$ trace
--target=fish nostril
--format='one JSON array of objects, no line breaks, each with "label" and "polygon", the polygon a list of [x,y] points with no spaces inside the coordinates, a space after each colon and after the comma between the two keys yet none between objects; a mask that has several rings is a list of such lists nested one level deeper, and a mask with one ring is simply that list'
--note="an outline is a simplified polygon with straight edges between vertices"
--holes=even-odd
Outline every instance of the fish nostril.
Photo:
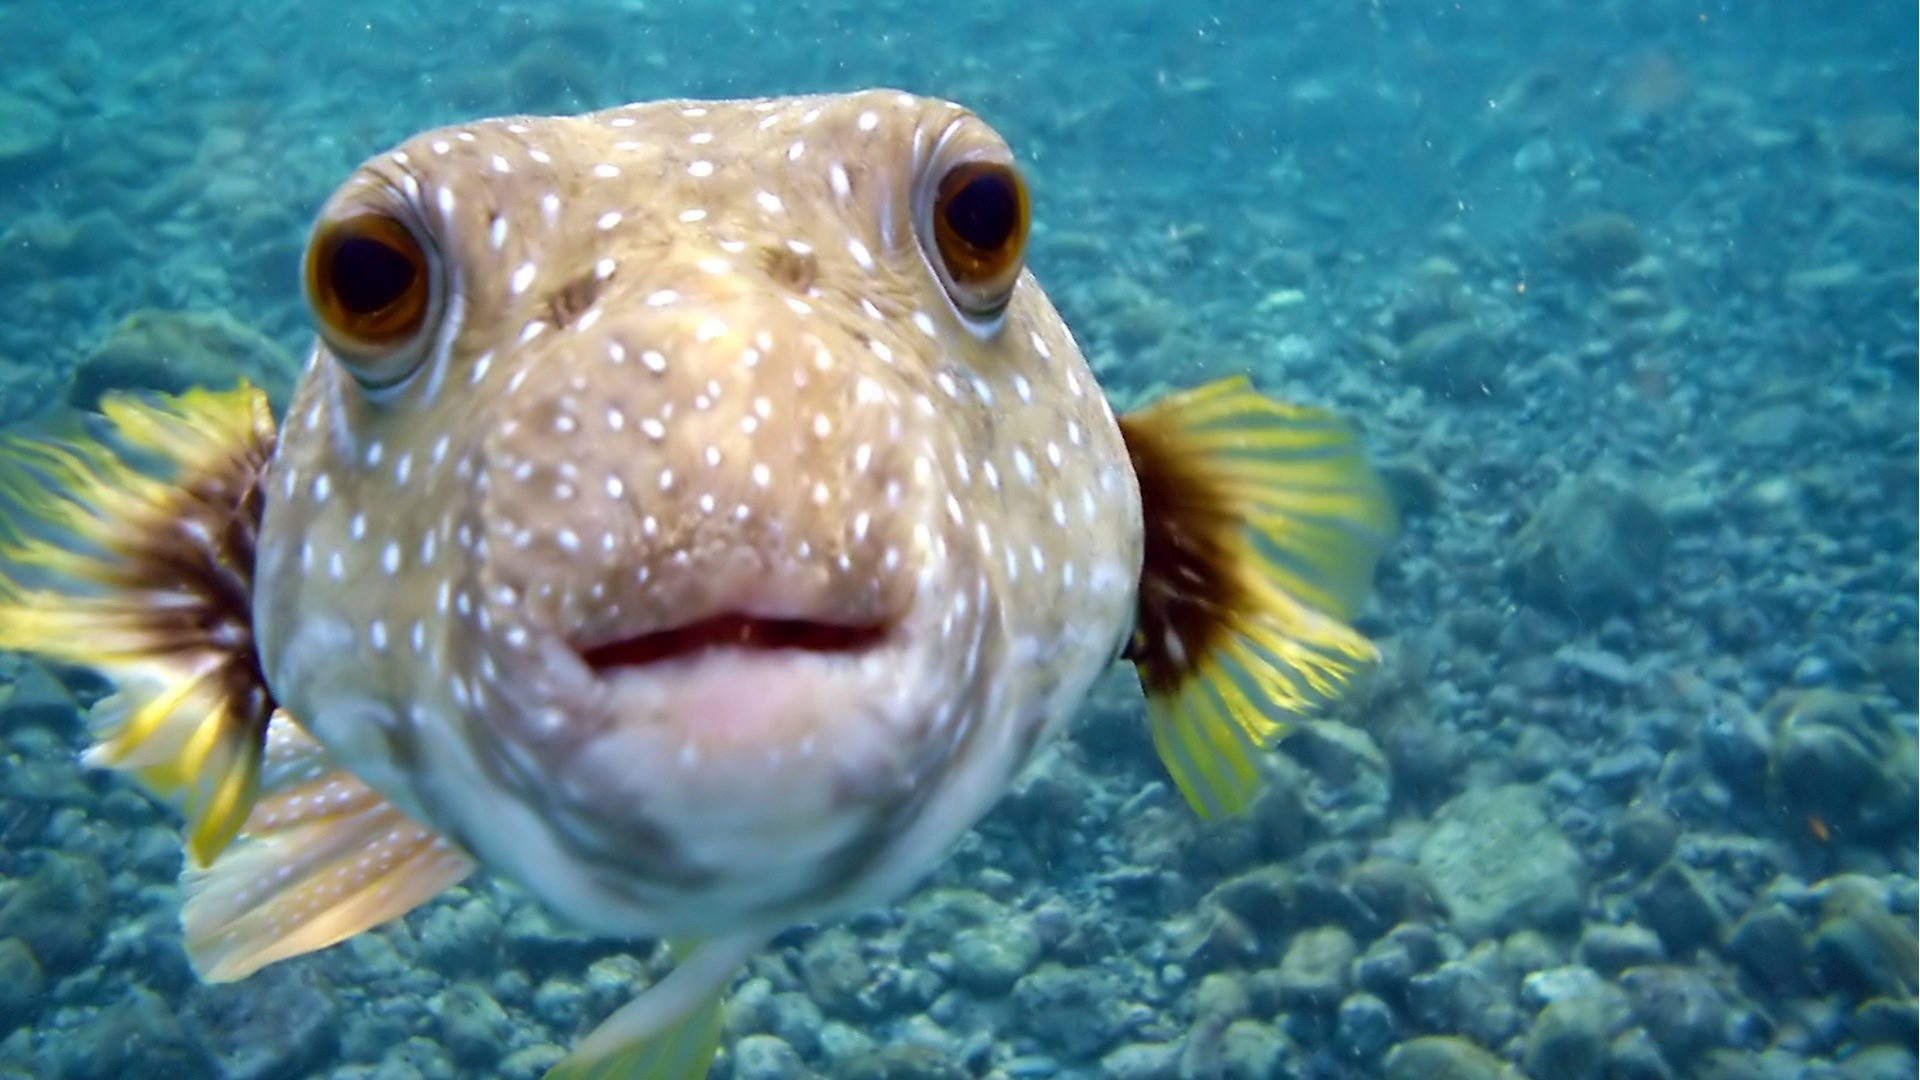
[{"label": "fish nostril", "polygon": [[773,282],[794,292],[804,292],[811,288],[817,276],[818,268],[817,260],[811,252],[794,250],[790,247],[770,245],[761,249],[760,260],[762,269]]},{"label": "fish nostril", "polygon": [[547,300],[549,321],[555,329],[564,329],[580,317],[600,295],[603,279],[589,271],[576,277],[551,294]]}]

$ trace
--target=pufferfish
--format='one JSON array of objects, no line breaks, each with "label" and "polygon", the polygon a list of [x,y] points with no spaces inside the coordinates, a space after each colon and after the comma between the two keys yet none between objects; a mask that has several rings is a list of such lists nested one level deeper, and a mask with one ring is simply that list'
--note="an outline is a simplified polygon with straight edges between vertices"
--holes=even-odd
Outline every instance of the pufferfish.
[{"label": "pufferfish", "polygon": [[893,900],[925,874],[1069,718],[1103,668],[1124,657],[1139,673],[1153,743],[1185,801],[1209,817],[1243,809],[1258,789],[1258,755],[1300,714],[1327,702],[1375,653],[1350,622],[1394,527],[1388,502],[1352,431],[1326,412],[1270,401],[1240,377],[1175,394],[1116,418],[1068,329],[1025,264],[1030,192],[1005,141],[957,104],[876,89],[834,96],[645,103],[574,116],[487,119],[423,133],[361,165],[321,208],[304,256],[304,291],[318,337],[279,425],[255,388],[106,399],[91,436],[9,443],[0,477],[0,645],[95,669],[117,689],[94,708],[88,762],[128,771],[183,813],[185,949],[203,978],[229,981],[401,916],[478,869],[509,878],[564,918],[601,935],[671,941],[675,968],[587,1035],[550,1076],[700,1078],[716,1054],[723,992],[745,961],[781,930]]}]

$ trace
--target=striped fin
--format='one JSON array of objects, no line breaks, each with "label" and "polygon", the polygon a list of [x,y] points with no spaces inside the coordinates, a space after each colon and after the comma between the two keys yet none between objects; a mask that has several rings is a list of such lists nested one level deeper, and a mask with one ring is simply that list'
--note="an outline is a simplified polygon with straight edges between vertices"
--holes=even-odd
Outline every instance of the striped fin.
[{"label": "striped fin", "polygon": [[318,743],[283,712],[275,712],[267,738],[261,794],[238,839],[206,869],[185,872],[182,920],[188,955],[198,973],[211,983],[238,980],[275,961],[317,950],[402,915],[466,877],[477,866],[470,856],[405,816],[352,775],[334,766]]},{"label": "striped fin", "polygon": [[260,481],[275,444],[275,432],[264,394],[244,382],[232,390],[150,398],[110,395],[102,400],[105,438],[0,439],[0,646],[96,670],[118,689],[92,713],[96,740],[84,760],[129,772],[185,814],[187,851],[196,865],[207,863],[237,832],[255,797],[260,746],[273,706],[253,650],[251,622],[252,555],[262,503]]},{"label": "striped fin", "polygon": [[1357,670],[1377,657],[1374,647],[1344,621],[1356,614],[1371,584],[1374,567],[1397,529],[1390,502],[1351,432],[1328,412],[1274,402],[1237,376],[1168,397],[1119,420],[1141,489],[1147,531],[1139,606],[1127,656],[1135,665],[1147,697],[1150,729],[1159,755],[1186,800],[1204,817],[1243,811],[1259,789],[1255,755],[1286,733],[1290,717],[1313,711],[1338,695]]}]

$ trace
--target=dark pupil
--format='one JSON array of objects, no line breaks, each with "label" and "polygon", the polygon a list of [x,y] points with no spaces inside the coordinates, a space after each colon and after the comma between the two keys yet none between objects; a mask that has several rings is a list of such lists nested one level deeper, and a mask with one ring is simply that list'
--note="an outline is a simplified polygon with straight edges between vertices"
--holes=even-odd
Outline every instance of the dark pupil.
[{"label": "dark pupil", "polygon": [[1016,227],[1017,199],[1010,179],[996,173],[986,173],[967,181],[947,202],[945,212],[947,223],[958,236],[975,250],[996,251],[1007,242]]},{"label": "dark pupil", "polygon": [[357,236],[343,239],[334,250],[329,269],[331,285],[340,305],[354,314],[372,314],[387,307],[403,296],[414,280],[415,270],[411,262],[400,252],[382,241]]}]

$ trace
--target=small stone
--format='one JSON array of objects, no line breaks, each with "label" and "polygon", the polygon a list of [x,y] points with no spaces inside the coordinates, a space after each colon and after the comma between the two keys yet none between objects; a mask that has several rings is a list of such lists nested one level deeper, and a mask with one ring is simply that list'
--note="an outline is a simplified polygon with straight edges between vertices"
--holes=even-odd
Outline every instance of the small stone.
[{"label": "small stone", "polygon": [[1003,994],[1023,975],[1027,973],[1038,959],[1041,951],[1040,941],[1030,922],[1023,918],[1013,918],[987,925],[966,929],[956,934],[949,948],[952,961],[952,976],[958,984],[977,994],[994,997]]},{"label": "small stone", "polygon": [[1180,1043],[1128,1043],[1114,1049],[1101,1058],[1101,1075],[1108,1080],[1176,1080],[1176,1071],[1181,1055]]},{"label": "small stone", "polygon": [[1795,817],[1818,819],[1831,831],[1876,834],[1897,828],[1912,831],[1917,792],[1914,740],[1899,728],[1885,711],[1856,696],[1824,688],[1782,691],[1769,701],[1761,716],[1772,721],[1774,733],[1770,754],[1773,790]]},{"label": "small stone", "polygon": [[1040,965],[1016,982],[1012,992],[1015,1027],[1051,1046],[1069,1058],[1079,1060],[1095,1058],[1112,1046],[1127,1029],[1129,1014],[1119,978],[1101,969],[1071,968],[1050,961]]},{"label": "small stone", "polygon": [[1335,1030],[1335,1043],[1345,1055],[1362,1064],[1371,1064],[1392,1042],[1396,1026],[1391,1008],[1380,997],[1362,991],[1351,995],[1342,1001],[1336,1013]]},{"label": "small stone", "polygon": [[1676,861],[1669,861],[1634,895],[1639,918],[1658,933],[1671,956],[1683,957],[1696,947],[1716,946],[1726,934],[1726,917],[1720,904],[1709,893],[1706,885],[1693,870]]},{"label": "small stone", "polygon": [[1673,1072],[1644,1028],[1634,1027],[1616,1036],[1610,1046],[1609,1080],[1674,1080]]},{"label": "small stone", "polygon": [[504,1011],[486,991],[475,983],[464,982],[453,985],[439,995],[431,1007],[438,1018],[441,1043],[459,1063],[472,1067],[486,1067],[497,1062],[508,1040],[512,1025]]},{"label": "small stone", "polygon": [[1284,1005],[1303,1008],[1330,1008],[1346,993],[1349,966],[1357,954],[1357,947],[1351,935],[1341,926],[1323,926],[1297,934],[1289,945],[1280,963],[1277,984]]},{"label": "small stone", "polygon": [[1552,1077],[1558,1080],[1592,1080],[1600,1076],[1607,1062],[1610,1032],[1616,1017],[1598,994],[1584,994],[1556,1000],[1540,1011],[1528,1032],[1521,1063],[1522,1071],[1533,1077]]},{"label": "small stone", "polygon": [[1806,928],[1801,918],[1787,906],[1775,900],[1757,903],[1735,924],[1728,937],[1726,951],[1754,979],[1782,994],[1790,994],[1807,986],[1807,951],[1804,943]]},{"label": "small stone", "polygon": [[[1666,862],[1673,852],[1679,839],[1680,827],[1674,817],[1654,801],[1640,799],[1623,811],[1614,823],[1610,833],[1613,860],[1616,865],[1643,873],[1650,871]],[[1657,769],[1660,757],[1649,748],[1642,747],[1653,759],[1653,765]]]},{"label": "small stone", "polygon": [[1868,999],[1855,1008],[1850,1025],[1850,1034],[1856,1042],[1863,1044],[1885,1043],[1912,1048],[1920,1038],[1920,1015],[1915,998],[1878,996]]},{"label": "small stone", "polygon": [[1916,1058],[1910,1048],[1889,1046],[1873,1046],[1851,1055],[1837,1066],[1838,1080],[1912,1080],[1916,1075]]},{"label": "small stone", "polygon": [[1473,962],[1461,960],[1444,963],[1430,973],[1416,976],[1409,982],[1406,996],[1410,1014],[1427,1030],[1464,1035],[1486,1045],[1499,1045],[1519,1030],[1522,1020],[1514,1004],[1510,989]]},{"label": "small stone", "polygon": [[732,1048],[732,1063],[734,1080],[798,1080],[804,1073],[803,1063],[791,1045],[775,1036],[762,1034],[747,1036],[737,1041]]},{"label": "small stone", "polygon": [[546,1041],[523,1047],[505,1056],[498,1066],[500,1080],[541,1080],[567,1053],[561,1046]]},{"label": "small stone", "polygon": [[1599,996],[1613,988],[1594,970],[1581,965],[1567,965],[1560,967],[1536,970],[1525,977],[1521,983],[1521,1000],[1529,1006],[1536,1009],[1570,998]]},{"label": "small stone", "polygon": [[1599,620],[1635,607],[1643,590],[1661,579],[1669,540],[1658,511],[1639,486],[1608,473],[1594,472],[1567,477],[1549,493],[1514,537],[1507,570],[1524,597],[1548,609],[1562,611],[1579,620]]},{"label": "small stone", "polygon": [[1620,925],[1593,924],[1584,929],[1576,951],[1582,961],[1603,974],[1612,975],[1627,968],[1660,962],[1665,959],[1665,953],[1657,934],[1641,924],[1629,923]]},{"label": "small stone", "polygon": [[31,1021],[41,1008],[45,987],[45,980],[39,963],[26,943],[15,936],[0,941],[0,1037]]},{"label": "small stone", "polygon": [[1815,893],[1821,897],[1820,921],[1808,945],[1814,968],[1827,988],[1844,988],[1863,995],[1892,994],[1912,997],[1916,988],[1916,965],[1920,963],[1920,951],[1911,919],[1894,916],[1886,907],[1883,888],[1874,880],[1860,875],[1839,875],[1815,885]]},{"label": "small stone", "polygon": [[95,409],[102,394],[113,389],[131,389],[178,393],[195,386],[226,388],[244,375],[265,388],[277,406],[282,403],[300,366],[289,353],[272,340],[223,312],[170,311],[147,309],[128,315],[77,365],[68,396],[69,403],[83,409]]},{"label": "small stone", "polygon": [[0,903],[0,938],[17,938],[25,942],[48,974],[59,976],[77,970],[93,958],[107,914],[110,890],[107,875],[97,863],[79,856],[47,852],[38,866],[23,877],[13,880]]},{"label": "small stone", "polygon": [[1632,218],[1618,212],[1601,212],[1587,215],[1563,225],[1548,238],[1547,249],[1550,258],[1564,268],[1587,277],[1604,280],[1640,260],[1644,253],[1644,245]]},{"label": "small stone", "polygon": [[843,927],[831,927],[815,935],[802,950],[800,969],[809,994],[828,1012],[845,1017],[860,1017],[868,1013],[860,994],[872,979],[872,969],[862,953],[859,939]]},{"label": "small stone", "polygon": [[189,989],[180,1019],[183,1026],[215,1061],[222,1080],[267,1080],[316,1074],[338,1049],[341,1010],[332,997],[315,986],[311,976],[288,964],[269,967],[238,983],[196,985]]},{"label": "small stone", "polygon": [[56,113],[42,104],[17,94],[0,91],[0,173],[19,170],[51,154],[56,150],[64,126]]},{"label": "small stone", "polygon": [[1673,965],[1658,965],[1629,969],[1620,976],[1619,985],[1629,993],[1635,1019],[1645,1027],[1667,1061],[1684,1068],[1706,1051],[1725,1043],[1730,1014],[1724,994],[1701,972]]},{"label": "small stone", "polygon": [[1281,1080],[1288,1075],[1286,1067],[1293,1056],[1292,1046],[1283,1034],[1270,1024],[1252,1019],[1240,1019],[1228,1025],[1221,1037],[1218,1072],[1209,1074],[1224,1080]]},{"label": "small stone", "polygon": [[1507,351],[1493,333],[1476,318],[1467,317],[1428,327],[1412,337],[1399,349],[1398,368],[1406,372],[1410,381],[1444,397],[1463,400],[1483,398],[1500,387]]},{"label": "small stone", "polygon": [[1518,784],[1464,792],[1440,807],[1419,850],[1418,863],[1460,933],[1473,939],[1503,934],[1522,925],[1551,930],[1563,928],[1576,921],[1584,903],[1584,862],[1548,816],[1544,803],[1533,787]]},{"label": "small stone", "polygon": [[1504,1061],[1471,1041],[1455,1036],[1441,1035],[1410,1039],[1395,1046],[1385,1059],[1385,1080],[1519,1080]]}]

